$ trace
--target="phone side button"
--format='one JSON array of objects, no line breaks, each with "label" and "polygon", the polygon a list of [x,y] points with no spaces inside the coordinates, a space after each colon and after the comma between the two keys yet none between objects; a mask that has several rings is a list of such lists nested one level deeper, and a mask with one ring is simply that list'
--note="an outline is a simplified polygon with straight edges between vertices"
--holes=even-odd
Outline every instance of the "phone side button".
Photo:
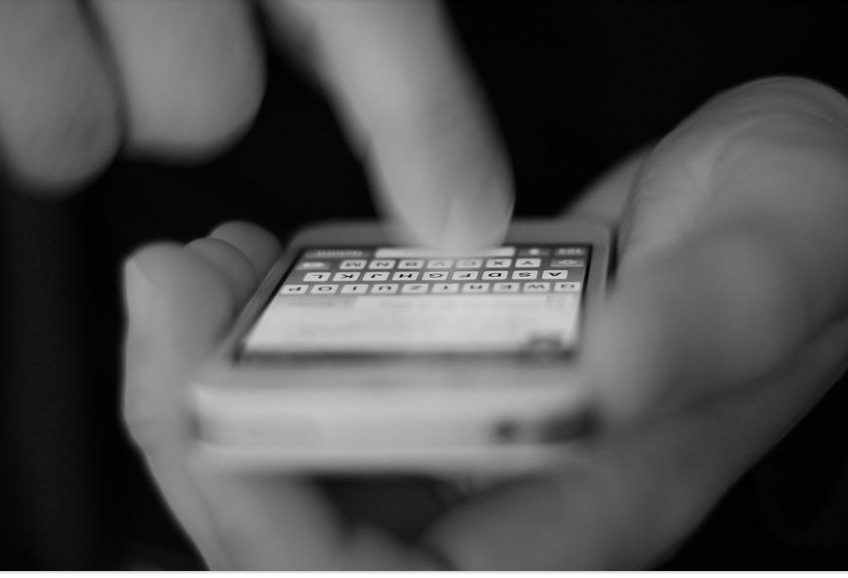
[{"label": "phone side button", "polygon": [[600,428],[599,417],[595,411],[587,410],[579,413],[566,416],[556,416],[540,424],[538,428],[538,440],[543,443],[559,443],[588,438],[596,435]]},{"label": "phone side button", "polygon": [[558,416],[540,423],[539,422],[527,423],[522,420],[514,418],[504,418],[497,421],[492,425],[491,434],[493,440],[498,443],[503,444],[534,443],[562,443],[590,437],[598,431],[598,422],[594,413],[586,411],[581,413],[567,416]]}]

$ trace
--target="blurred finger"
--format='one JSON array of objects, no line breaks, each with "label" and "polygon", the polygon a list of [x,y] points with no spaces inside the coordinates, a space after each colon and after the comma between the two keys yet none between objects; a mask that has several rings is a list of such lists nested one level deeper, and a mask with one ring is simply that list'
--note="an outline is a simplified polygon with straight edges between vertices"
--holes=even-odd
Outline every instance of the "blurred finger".
[{"label": "blurred finger", "polygon": [[122,84],[126,108],[128,145],[139,152],[164,155],[191,160],[215,153],[245,131],[257,112],[264,86],[264,63],[251,16],[249,3],[236,0],[207,0],[200,2],[189,0],[92,0],[114,54],[116,68]]},{"label": "blurred finger", "polygon": [[206,260],[176,245],[150,245],[137,253],[126,263],[125,276],[128,322],[125,357],[124,416],[130,433],[142,451],[163,495],[206,559],[217,564],[222,551],[209,510],[186,471],[190,437],[189,424],[184,401],[185,386],[198,366],[214,347],[216,339],[228,322],[234,308],[232,291],[220,275]]},{"label": "blurred finger", "polygon": [[186,245],[186,249],[206,259],[221,276],[224,281],[231,289],[233,293],[233,302],[236,307],[245,302],[255,289],[259,281],[257,273],[248,259],[236,248],[225,241],[210,237],[194,240]]},{"label": "blurred finger", "polygon": [[749,388],[714,398],[711,402],[674,415],[667,416],[578,452],[571,468],[551,477],[521,483],[467,504],[434,528],[430,539],[459,569],[480,570],[634,569],[648,567],[669,553],[690,533],[737,477],[797,422],[815,402],[822,383],[833,383],[848,366],[842,345],[848,337],[848,324],[842,324],[812,346],[792,372],[779,371]]},{"label": "blurred finger", "polygon": [[227,565],[222,568],[245,570],[330,570],[415,570],[434,566],[425,557],[406,547],[392,535],[365,524],[348,524],[307,478],[254,471],[237,471],[210,460],[197,463],[194,469],[198,485],[214,508],[214,516],[227,550]]},{"label": "blurred finger", "polygon": [[411,241],[447,247],[479,246],[500,243],[512,212],[512,186],[509,166],[487,111],[484,100],[449,31],[442,10],[432,1],[400,2],[393,0],[370,0],[354,2],[323,0],[266,0],[262,3],[283,32],[290,29],[292,20],[306,30],[318,75],[323,79],[379,194],[379,200]]},{"label": "blurred finger", "polygon": [[251,223],[239,221],[231,221],[218,226],[209,233],[209,237],[224,241],[235,247],[248,259],[257,275],[261,279],[263,273],[269,270],[281,252],[281,245],[277,238],[264,229]]},{"label": "blurred finger", "polygon": [[624,217],[639,170],[650,152],[649,147],[635,151],[620,160],[610,169],[593,182],[578,196],[577,200],[563,210],[562,215],[598,220],[609,223],[612,227],[617,227]]},{"label": "blurred finger", "polygon": [[[228,244],[219,240],[209,244],[214,250],[186,249],[174,244],[161,244],[145,247],[129,259],[125,267],[125,284],[128,324],[125,348],[125,371],[124,410],[126,422],[133,437],[143,451],[162,491],[208,561],[223,568],[227,564],[221,557],[223,551],[209,507],[203,500],[189,471],[190,435],[183,396],[191,376],[214,348],[221,333],[228,325],[240,299],[244,299],[262,270],[255,269],[246,255],[251,255],[257,262],[268,261],[277,248],[268,233],[249,225],[229,224],[221,230],[238,233],[238,244],[222,250]],[[241,296],[233,291],[234,284],[242,288]]]},{"label": "blurred finger", "polygon": [[229,222],[218,226],[207,237],[194,240],[186,245],[186,249],[203,257],[217,271],[232,290],[234,306],[238,307],[248,300],[278,256],[281,246],[274,236],[258,226],[244,222]]},{"label": "blurred finger", "polygon": [[[623,266],[674,245],[687,235],[727,214],[733,215],[740,209],[757,209],[769,217],[772,210],[784,211],[800,209],[798,216],[815,215],[834,208],[834,194],[839,195],[844,169],[842,149],[848,124],[848,103],[843,96],[825,85],[801,78],[777,77],[751,82],[716,96],[683,122],[654,148],[638,177],[623,225],[621,243]],[[798,184],[826,203],[820,208],[793,190],[789,183]],[[803,182],[808,172],[815,178],[811,183]]]},{"label": "blurred finger", "polygon": [[290,569],[397,568],[422,563],[389,536],[363,528],[346,529],[318,491],[303,479],[234,469],[195,450],[184,395],[199,365],[207,359],[240,303],[254,287],[276,255],[278,244],[267,232],[247,223],[230,223],[216,229],[209,238],[194,241],[184,249],[174,245],[149,246],[138,253],[127,264],[127,306],[129,314],[126,369],[126,418],[133,436],[144,451],[151,470],[166,499],[211,566],[217,569]]},{"label": "blurred finger", "polygon": [[848,262],[848,231],[842,223],[848,212],[848,167],[843,152],[848,144],[848,103],[833,91],[806,81],[781,80],[745,86],[708,104],[661,143],[644,163],[622,230],[621,261],[616,288],[586,347],[586,360],[593,383],[602,390],[610,421],[625,420],[676,407],[762,376],[818,336],[825,325],[844,315],[848,290],[848,271],[832,264]]},{"label": "blurred finger", "polygon": [[0,145],[5,165],[12,177],[37,190],[63,190],[81,185],[105,167],[116,153],[120,138],[118,99],[79,5],[69,0],[7,0],[0,3]]}]

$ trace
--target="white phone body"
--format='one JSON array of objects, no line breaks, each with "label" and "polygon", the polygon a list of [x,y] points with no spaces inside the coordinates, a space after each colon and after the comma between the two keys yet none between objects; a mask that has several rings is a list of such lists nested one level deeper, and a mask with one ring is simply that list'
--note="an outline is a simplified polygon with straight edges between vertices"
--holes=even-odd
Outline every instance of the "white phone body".
[{"label": "white phone body", "polygon": [[[570,446],[587,434],[594,418],[590,387],[581,382],[579,349],[589,328],[585,322],[603,298],[611,260],[612,232],[600,222],[559,220],[516,220],[502,247],[456,256],[397,246],[376,222],[338,222],[309,227],[297,234],[237,320],[215,356],[199,374],[189,393],[199,450],[236,467],[320,473],[509,473],[544,468],[568,459]],[[353,283],[344,279],[334,282],[341,271],[358,273]],[[373,295],[377,285],[397,285],[394,291]],[[515,273],[529,263],[538,274]],[[546,338],[527,344],[527,337],[539,334]],[[429,265],[447,265],[443,275]],[[360,285],[360,295],[344,283]],[[469,284],[479,285],[468,294]]]}]

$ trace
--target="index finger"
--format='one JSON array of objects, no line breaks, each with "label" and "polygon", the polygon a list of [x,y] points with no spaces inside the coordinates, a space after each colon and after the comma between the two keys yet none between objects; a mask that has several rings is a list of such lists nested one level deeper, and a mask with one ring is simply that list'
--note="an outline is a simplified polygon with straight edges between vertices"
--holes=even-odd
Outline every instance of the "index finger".
[{"label": "index finger", "polygon": [[512,185],[509,167],[480,90],[449,31],[445,16],[436,1],[399,2],[395,0],[340,1],[314,0],[264,0],[271,19],[290,29],[292,20],[306,30],[315,65],[350,136],[363,159],[381,206],[398,222],[410,241],[451,248],[496,244],[502,240],[512,211]]}]

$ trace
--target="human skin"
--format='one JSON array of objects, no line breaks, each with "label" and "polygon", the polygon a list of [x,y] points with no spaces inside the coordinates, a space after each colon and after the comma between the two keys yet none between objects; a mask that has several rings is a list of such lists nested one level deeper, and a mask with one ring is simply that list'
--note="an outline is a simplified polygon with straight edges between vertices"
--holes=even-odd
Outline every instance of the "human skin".
[{"label": "human skin", "polygon": [[287,52],[325,92],[355,153],[361,158],[384,218],[396,221],[408,241],[457,248],[495,243],[502,237],[513,209],[510,169],[488,115],[482,92],[456,45],[439,4],[433,1],[345,0],[113,0],[5,0],[0,3],[0,165],[23,189],[42,194],[68,194],[92,181],[120,154],[186,164],[203,162],[226,150],[252,126],[264,92],[266,70],[256,20],[265,19],[271,43]]},{"label": "human skin", "polygon": [[[848,297],[848,166],[848,101],[826,86],[800,78],[772,78],[749,83],[715,97],[654,146],[648,147],[602,177],[566,213],[604,219],[620,227],[620,266],[608,301],[585,348],[584,369],[604,415],[603,433],[566,468],[500,484],[442,511],[416,546],[404,544],[388,529],[342,520],[336,503],[308,477],[229,471],[192,452],[184,399],[187,384],[281,248],[272,235],[246,223],[230,223],[187,245],[157,244],[138,251],[127,263],[126,413],[128,424],[168,502],[209,563],[217,569],[410,569],[443,567],[498,570],[643,568],[671,552],[707,514],[729,486],[792,427],[846,369],[848,326],[844,318]],[[424,497],[408,494],[395,505],[401,510]],[[788,266],[803,274],[785,275]]]},{"label": "human skin", "polygon": [[[848,184],[845,99],[825,86],[804,79],[780,78],[751,83],[713,99],[669,135],[592,186],[568,213],[602,217],[621,228],[621,265],[608,303],[585,350],[585,365],[604,412],[604,434],[574,467],[496,487],[442,512],[418,548],[402,545],[392,532],[341,523],[336,505],[307,478],[262,476],[223,470],[192,455],[183,396],[186,385],[280,249],[269,233],[243,223],[229,224],[186,246],[158,244],[138,251],[126,265],[127,311],[125,408],[128,426],[167,502],[207,560],[214,568],[414,568],[439,566],[433,550],[457,567],[470,569],[629,568],[651,565],[686,536],[733,481],[789,429],[845,369]],[[171,162],[200,162],[225,149],[250,127],[263,92],[264,68],[249,3],[236,1],[96,0],[89,3],[103,36],[95,35],[81,4],[67,0],[7,0],[0,3],[0,142],[5,170],[25,188],[44,193],[68,193],[93,180],[118,154],[143,155]],[[429,2],[264,0],[256,5],[328,94],[353,146],[365,163],[378,203],[388,218],[401,222],[413,242],[459,246],[495,243],[505,229],[511,207],[509,169],[470,72],[459,57],[437,6]]]}]

